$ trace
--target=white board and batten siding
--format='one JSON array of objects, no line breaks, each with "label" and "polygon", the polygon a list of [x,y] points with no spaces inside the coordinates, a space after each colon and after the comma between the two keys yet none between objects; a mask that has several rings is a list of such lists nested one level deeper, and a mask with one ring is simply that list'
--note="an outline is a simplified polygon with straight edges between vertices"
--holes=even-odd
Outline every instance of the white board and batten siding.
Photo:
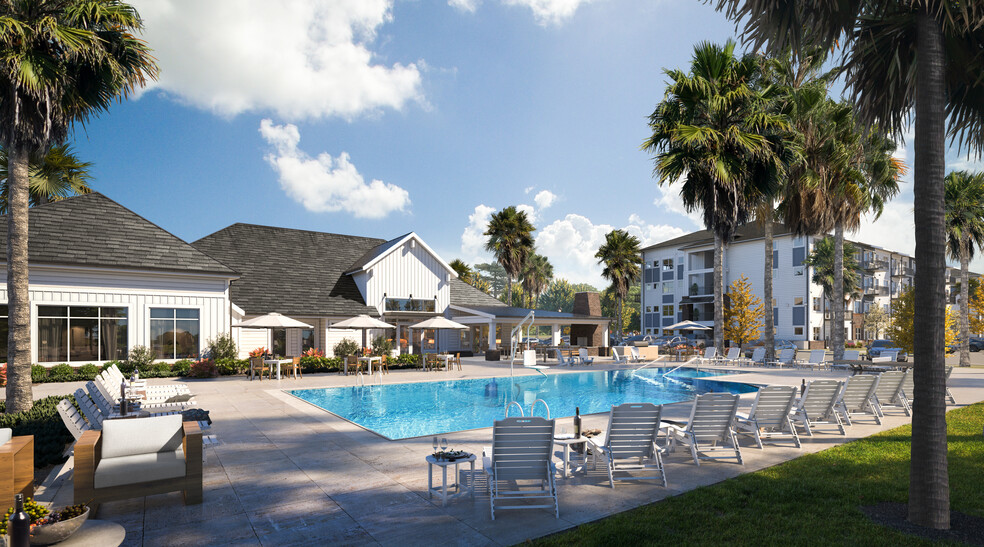
[{"label": "white board and batten siding", "polygon": [[385,298],[397,298],[432,299],[436,296],[436,311],[441,314],[450,304],[450,281],[453,275],[447,269],[439,258],[432,254],[421,244],[414,244],[416,240],[412,238],[384,256],[366,271],[353,274],[354,279],[368,305],[376,307],[380,314],[385,312]]},{"label": "white board and batten siding", "polygon": [[[206,275],[147,272],[136,272],[45,266],[31,266],[29,284],[29,296],[31,307],[32,362],[37,362],[37,306],[107,306],[128,308],[128,347],[150,345],[150,308],[187,308],[199,310],[200,351],[208,339],[230,331],[229,279],[218,275]],[[5,270],[0,275],[0,303],[8,302]]]}]

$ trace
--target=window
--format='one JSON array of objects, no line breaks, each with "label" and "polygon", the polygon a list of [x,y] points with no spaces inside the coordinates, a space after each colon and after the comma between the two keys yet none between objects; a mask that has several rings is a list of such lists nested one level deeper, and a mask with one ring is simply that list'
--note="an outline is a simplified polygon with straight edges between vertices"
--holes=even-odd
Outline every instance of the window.
[{"label": "window", "polygon": [[[38,362],[86,362],[127,359],[128,354],[127,309],[117,307],[69,306],[38,306]],[[6,334],[6,317],[3,330]],[[4,305],[4,316],[7,313]]]},{"label": "window", "polygon": [[672,272],[674,268],[674,262],[672,258],[667,258],[669,259],[664,259],[662,262],[662,271],[667,272],[665,271],[670,271]]},{"label": "window", "polygon": [[792,266],[795,267],[801,266],[806,256],[806,251],[805,247],[795,247],[792,251]]},{"label": "window", "polygon": [[665,317],[669,317],[673,316],[674,309],[674,305],[665,305],[661,308],[663,308],[663,316]]},{"label": "window", "polygon": [[792,323],[795,326],[805,326],[805,307],[802,306],[792,307],[793,316]]},{"label": "window", "polygon": [[674,288],[672,283],[664,283],[663,286],[662,290],[664,294],[671,293],[672,293]]},{"label": "window", "polygon": [[286,329],[281,328],[271,330],[271,352],[276,356],[284,356],[287,354],[286,345],[287,342]]},{"label": "window", "polygon": [[813,339],[816,340],[820,340],[820,327],[813,327]]},{"label": "window", "polygon": [[316,343],[315,332],[313,329],[301,329],[301,351],[303,352],[316,347]]},{"label": "window", "polygon": [[646,312],[649,313],[652,311],[651,306],[647,306],[646,308]]},{"label": "window", "polygon": [[774,328],[779,325],[779,312],[778,308],[773,308],[773,324]]},{"label": "window", "polygon": [[415,299],[409,298],[405,299],[395,298],[385,298],[385,311],[394,312],[428,312],[433,313],[436,309],[436,304],[434,299]]},{"label": "window", "polygon": [[157,359],[191,359],[198,358],[200,345],[200,333],[199,324],[200,310],[196,309],[168,308],[150,308],[150,337],[151,349]]},{"label": "window", "polygon": [[804,301],[803,297],[795,297],[794,300],[794,305],[799,306],[803,305],[803,301]]},{"label": "window", "polygon": [[820,304],[820,298],[818,297],[814,297],[813,300],[813,311],[817,312],[821,311]]},{"label": "window", "polygon": [[803,335],[803,327],[795,327],[794,330],[794,334],[797,335]]},{"label": "window", "polygon": [[777,269],[779,264],[779,252],[776,248],[773,251],[773,260],[772,265],[773,269]]}]

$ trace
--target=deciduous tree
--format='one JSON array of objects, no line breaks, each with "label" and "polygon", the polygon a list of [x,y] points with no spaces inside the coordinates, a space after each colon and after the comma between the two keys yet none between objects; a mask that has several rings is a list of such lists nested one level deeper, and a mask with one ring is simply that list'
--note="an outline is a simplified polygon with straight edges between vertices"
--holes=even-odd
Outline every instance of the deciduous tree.
[{"label": "deciduous tree", "polygon": [[724,317],[724,333],[726,337],[740,347],[745,343],[759,338],[762,330],[765,308],[760,298],[754,295],[751,284],[743,273],[739,278],[733,281],[725,298]]}]

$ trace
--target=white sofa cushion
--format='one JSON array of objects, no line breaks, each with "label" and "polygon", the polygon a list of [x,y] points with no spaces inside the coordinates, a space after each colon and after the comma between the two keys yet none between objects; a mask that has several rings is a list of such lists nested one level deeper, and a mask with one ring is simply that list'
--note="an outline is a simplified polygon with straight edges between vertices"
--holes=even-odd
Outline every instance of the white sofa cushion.
[{"label": "white sofa cushion", "polygon": [[181,447],[183,436],[181,414],[156,417],[107,420],[103,421],[101,458],[105,459],[162,452],[172,452]]},{"label": "white sofa cushion", "polygon": [[159,480],[184,477],[186,471],[184,453],[179,447],[176,451],[156,452],[102,459],[97,466],[94,475],[94,488],[101,488]]},{"label": "white sofa cushion", "polygon": [[6,444],[8,442],[12,439],[12,428],[0,428],[0,445]]}]

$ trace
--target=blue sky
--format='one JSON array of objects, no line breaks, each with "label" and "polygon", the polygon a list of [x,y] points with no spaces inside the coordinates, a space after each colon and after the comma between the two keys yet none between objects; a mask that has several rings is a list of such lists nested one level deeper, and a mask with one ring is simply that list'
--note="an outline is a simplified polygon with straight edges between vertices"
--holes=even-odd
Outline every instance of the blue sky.
[{"label": "blue sky", "polygon": [[[490,212],[516,204],[533,216],[539,252],[551,259],[557,276],[603,286],[593,255],[610,229],[625,228],[650,244],[703,227],[685,213],[673,189],[660,189],[651,177],[652,161],[638,146],[647,135],[646,118],[664,94],[664,68],[687,68],[694,44],[703,40],[721,42],[734,36],[734,25],[699,1],[561,0],[295,0],[285,3],[262,0],[131,0],[145,19],[146,38],[162,69],[158,83],[75,132],[75,148],[84,159],[95,163],[93,187],[189,242],[237,221],[387,238],[415,231],[447,260],[488,261],[480,237]],[[911,183],[905,182],[902,193],[877,223],[868,223],[853,237],[896,250],[912,252]],[[950,156],[952,166],[982,168]]]}]

